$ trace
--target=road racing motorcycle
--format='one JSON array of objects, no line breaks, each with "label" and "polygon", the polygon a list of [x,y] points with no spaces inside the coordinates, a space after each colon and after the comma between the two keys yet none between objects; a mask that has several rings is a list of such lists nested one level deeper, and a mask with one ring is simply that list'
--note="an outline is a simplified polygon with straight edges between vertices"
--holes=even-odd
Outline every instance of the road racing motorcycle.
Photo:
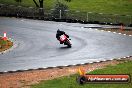
[{"label": "road racing motorcycle", "polygon": [[72,45],[70,41],[72,39],[66,38],[68,37],[64,34],[62,35],[61,35],[59,40],[61,44],[67,45],[70,49]]}]

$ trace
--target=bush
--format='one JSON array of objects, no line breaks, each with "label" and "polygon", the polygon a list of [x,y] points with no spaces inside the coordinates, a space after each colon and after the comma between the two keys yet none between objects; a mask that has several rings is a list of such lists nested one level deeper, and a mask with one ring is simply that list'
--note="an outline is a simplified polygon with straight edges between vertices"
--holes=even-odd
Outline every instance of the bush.
[{"label": "bush", "polygon": [[66,15],[67,11],[65,10],[68,10],[68,6],[60,2],[57,2],[52,13],[53,17],[56,18],[60,18],[60,9],[61,11],[61,17],[62,19],[66,18]]}]

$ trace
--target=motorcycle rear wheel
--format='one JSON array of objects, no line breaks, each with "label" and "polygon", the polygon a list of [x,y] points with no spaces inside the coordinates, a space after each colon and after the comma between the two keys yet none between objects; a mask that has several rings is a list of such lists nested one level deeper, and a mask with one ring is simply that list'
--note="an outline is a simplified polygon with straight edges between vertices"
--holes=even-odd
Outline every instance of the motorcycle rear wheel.
[{"label": "motorcycle rear wheel", "polygon": [[66,44],[68,47],[69,48],[71,48],[72,47],[70,41],[68,40],[67,39]]}]

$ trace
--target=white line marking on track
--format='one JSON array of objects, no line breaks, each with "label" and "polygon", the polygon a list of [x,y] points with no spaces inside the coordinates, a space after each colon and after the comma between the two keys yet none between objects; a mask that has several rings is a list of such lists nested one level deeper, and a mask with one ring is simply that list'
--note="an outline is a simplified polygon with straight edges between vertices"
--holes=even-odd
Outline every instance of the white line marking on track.
[{"label": "white line marking on track", "polygon": [[127,34],[122,34],[125,35]]}]

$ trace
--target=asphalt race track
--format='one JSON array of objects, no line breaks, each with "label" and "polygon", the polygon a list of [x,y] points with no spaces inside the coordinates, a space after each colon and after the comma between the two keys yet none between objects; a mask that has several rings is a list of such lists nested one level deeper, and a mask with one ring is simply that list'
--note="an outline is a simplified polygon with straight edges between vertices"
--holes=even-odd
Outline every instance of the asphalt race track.
[{"label": "asphalt race track", "polygon": [[[8,37],[14,39],[15,48],[12,51],[4,53],[5,54],[0,54],[0,72],[9,71],[22,70],[31,69],[44,68],[49,67],[62,66],[78,64],[88,63],[107,60],[114,58],[118,58],[132,55],[132,38],[131,36],[115,34],[114,33],[104,32],[101,31],[88,28],[83,28],[83,26],[101,26],[99,25],[86,24],[72,23],[59,22],[43,21],[24,19],[10,18],[0,17],[0,35],[3,35],[3,32],[7,32]],[[60,45],[56,38],[55,39],[56,32],[58,28],[65,31],[66,33],[70,35],[71,41],[73,45],[72,48],[67,48],[63,45]]]}]

